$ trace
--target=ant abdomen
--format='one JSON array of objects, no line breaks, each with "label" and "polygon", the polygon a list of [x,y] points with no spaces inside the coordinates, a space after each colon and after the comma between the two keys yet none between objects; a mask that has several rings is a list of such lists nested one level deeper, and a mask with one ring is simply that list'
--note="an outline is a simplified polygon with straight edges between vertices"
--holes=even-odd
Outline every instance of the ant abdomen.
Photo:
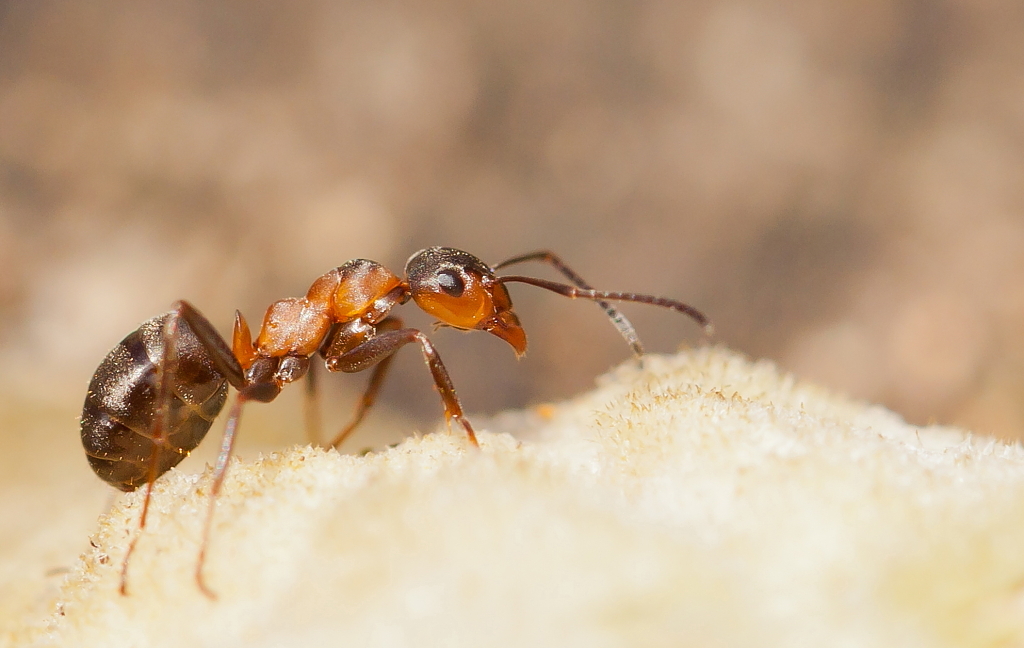
[{"label": "ant abdomen", "polygon": [[185,321],[178,319],[174,345],[174,370],[165,373],[171,381],[168,397],[164,405],[167,409],[167,432],[161,444],[154,439],[161,427],[155,424],[160,411],[158,363],[164,358],[165,324],[173,312],[152,318],[122,340],[103,360],[90,382],[82,413],[81,435],[89,463],[100,478],[123,491],[129,492],[148,482],[155,459],[157,475],[163,474],[182,460],[201,442],[226,401],[228,384],[226,378],[215,366],[208,351]]}]

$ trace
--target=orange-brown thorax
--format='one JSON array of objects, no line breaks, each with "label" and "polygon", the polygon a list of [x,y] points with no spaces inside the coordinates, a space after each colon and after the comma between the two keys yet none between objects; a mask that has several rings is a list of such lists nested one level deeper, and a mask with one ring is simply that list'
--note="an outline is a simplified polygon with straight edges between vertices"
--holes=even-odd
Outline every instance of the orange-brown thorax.
[{"label": "orange-brown thorax", "polygon": [[253,343],[244,319],[239,315],[236,319],[232,350],[244,369],[248,369],[256,357],[311,356],[317,352],[333,325],[361,318],[371,325],[376,324],[385,317],[396,301],[382,299],[397,288],[402,289],[404,285],[401,279],[378,263],[358,258],[332,270],[314,281],[305,297],[283,299],[272,304],[267,310],[258,336]]},{"label": "orange-brown thorax", "polygon": [[[391,308],[412,298],[421,309],[453,327],[486,331],[506,341],[520,357],[526,351],[526,336],[515,313],[506,287],[482,261],[467,253],[450,248],[429,248],[413,255],[406,267],[406,281],[376,262],[363,259],[350,261],[315,280],[304,297],[279,300],[267,309],[259,334],[253,339],[246,321],[240,313],[236,314],[232,350],[244,370],[248,371],[259,358],[271,359],[292,356],[310,357],[322,349],[334,326],[359,320],[363,329],[369,332],[388,315]],[[356,345],[365,337],[361,334],[342,339]],[[332,342],[332,351],[345,352],[344,345],[336,349]],[[278,376],[278,382],[289,380]]]}]

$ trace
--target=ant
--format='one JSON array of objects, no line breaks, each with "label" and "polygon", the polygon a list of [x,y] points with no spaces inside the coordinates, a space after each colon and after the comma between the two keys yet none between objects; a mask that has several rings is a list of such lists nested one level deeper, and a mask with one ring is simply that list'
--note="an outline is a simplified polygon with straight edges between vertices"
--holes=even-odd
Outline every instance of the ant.
[{"label": "ant", "polygon": [[[407,344],[418,343],[442,401],[446,422],[461,425],[473,447],[478,445],[475,432],[464,413],[450,377],[432,343],[420,330],[404,327],[401,319],[390,314],[393,308],[412,300],[423,310],[439,319],[438,326],[487,331],[507,342],[520,358],[527,349],[526,335],[514,310],[506,285],[515,282],[533,285],[571,298],[596,301],[639,357],[644,350],[632,325],[609,301],[640,302],[684,312],[711,333],[709,319],[692,307],[676,300],[641,294],[595,290],[553,253],[544,251],[513,257],[491,268],[470,253],[447,247],[430,247],[410,256],[402,279],[377,262],[356,258],[314,280],[305,297],[279,300],[268,308],[258,335],[254,340],[244,316],[236,310],[231,348],[197,309],[185,301],[177,301],[170,312],[151,318],[122,340],[103,360],[90,382],[81,417],[81,437],[90,465],[100,478],[127,493],[147,484],[139,530],[144,529],[154,481],[186,457],[200,443],[226,402],[229,384],[239,392],[229,415],[214,469],[210,499],[195,576],[200,590],[213,599],[215,595],[204,583],[202,572],[213,512],[233,449],[243,407],[248,401],[271,402],[285,385],[307,376],[307,425],[312,433],[316,385],[310,359],[319,353],[328,371],[352,373],[374,368],[352,421],[330,441],[335,449],[350,435],[374,403],[394,353]],[[574,285],[520,275],[496,276],[497,269],[529,261],[548,262]],[[120,593],[125,594],[129,560],[139,535],[130,544],[121,569]]]}]

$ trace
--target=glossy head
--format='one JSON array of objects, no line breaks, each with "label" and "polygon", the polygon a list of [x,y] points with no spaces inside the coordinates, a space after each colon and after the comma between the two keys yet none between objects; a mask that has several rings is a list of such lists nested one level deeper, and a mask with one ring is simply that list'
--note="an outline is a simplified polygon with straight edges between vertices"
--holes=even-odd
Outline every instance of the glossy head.
[{"label": "glossy head", "polygon": [[514,311],[506,288],[495,276],[491,268],[471,254],[451,248],[431,247],[416,253],[407,262],[405,272],[413,299],[421,309],[436,317],[442,322],[455,328],[484,330],[508,342],[519,357],[525,352],[527,343],[525,334]]}]

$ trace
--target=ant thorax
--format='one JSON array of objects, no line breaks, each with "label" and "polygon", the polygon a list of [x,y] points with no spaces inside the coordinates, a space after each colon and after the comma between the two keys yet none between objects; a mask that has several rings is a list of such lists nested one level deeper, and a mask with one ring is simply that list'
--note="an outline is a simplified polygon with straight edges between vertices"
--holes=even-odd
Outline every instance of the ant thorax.
[{"label": "ant thorax", "polygon": [[358,258],[326,273],[313,282],[305,297],[284,299],[273,303],[266,312],[255,346],[258,355],[269,357],[292,355],[310,356],[316,353],[333,325],[346,323],[355,319],[365,319],[373,325],[383,319],[395,302],[384,298],[402,285],[402,280],[377,262]]}]

